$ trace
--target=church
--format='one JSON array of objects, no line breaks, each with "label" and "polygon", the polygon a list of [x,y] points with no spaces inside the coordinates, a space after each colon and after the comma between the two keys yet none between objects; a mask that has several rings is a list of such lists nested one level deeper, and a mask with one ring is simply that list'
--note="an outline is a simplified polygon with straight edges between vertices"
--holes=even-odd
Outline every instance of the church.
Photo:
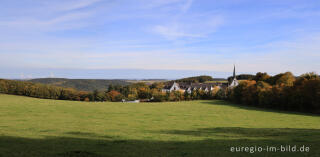
[{"label": "church", "polygon": [[234,64],[233,76],[231,84],[230,83],[229,88],[232,88],[237,86],[238,84],[239,86],[239,83],[237,79],[236,78],[235,70],[235,66]]}]

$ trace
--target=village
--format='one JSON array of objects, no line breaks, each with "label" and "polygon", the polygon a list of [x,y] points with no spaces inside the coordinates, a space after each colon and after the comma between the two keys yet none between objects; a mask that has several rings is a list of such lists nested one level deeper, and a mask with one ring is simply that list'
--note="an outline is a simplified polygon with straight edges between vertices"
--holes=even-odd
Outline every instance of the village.
[{"label": "village", "polygon": [[169,83],[163,87],[162,92],[167,92],[178,91],[183,92],[187,91],[190,95],[192,92],[193,91],[200,90],[206,92],[213,91],[215,88],[216,90],[230,88],[236,87],[239,83],[236,77],[235,65],[234,67],[232,81],[229,85],[228,81],[227,83],[183,83],[185,82],[178,83],[174,81]]}]

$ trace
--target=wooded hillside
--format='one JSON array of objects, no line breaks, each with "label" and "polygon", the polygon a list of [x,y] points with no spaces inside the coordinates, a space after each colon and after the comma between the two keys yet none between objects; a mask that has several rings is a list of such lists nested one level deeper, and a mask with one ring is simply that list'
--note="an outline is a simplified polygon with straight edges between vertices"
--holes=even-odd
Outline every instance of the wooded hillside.
[{"label": "wooded hillside", "polygon": [[112,84],[113,85],[119,85],[123,86],[128,85],[131,83],[126,80],[116,79],[112,80],[96,79],[76,79],[56,78],[38,78],[40,79],[36,79],[28,80],[29,82],[46,84],[51,85],[60,86],[58,87],[72,88],[83,91],[91,91],[96,90],[103,91],[107,90],[108,86]]},{"label": "wooded hillside", "polygon": [[193,77],[184,78],[176,80],[174,81],[178,82],[191,83],[203,83],[207,81],[211,81],[215,80],[210,76],[202,75],[201,76],[197,76]]}]

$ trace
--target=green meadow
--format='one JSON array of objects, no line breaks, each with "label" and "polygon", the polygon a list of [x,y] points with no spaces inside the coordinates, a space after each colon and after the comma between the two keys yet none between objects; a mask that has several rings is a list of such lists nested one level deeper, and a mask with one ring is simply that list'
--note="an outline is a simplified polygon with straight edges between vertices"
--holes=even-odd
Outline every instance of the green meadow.
[{"label": "green meadow", "polygon": [[[175,102],[151,103],[92,102],[85,102],[50,100],[8,95],[0,95],[0,157],[72,157],[76,156],[83,157],[102,157],[106,156],[115,157],[121,156],[125,157],[178,156],[182,157],[195,156],[286,156],[292,157],[299,156],[320,156],[320,116],[308,114],[267,110],[241,106],[218,100],[210,100]],[[265,152],[230,152],[231,147],[279,147],[282,145],[288,145],[300,147],[304,146],[310,148],[309,152]]]}]

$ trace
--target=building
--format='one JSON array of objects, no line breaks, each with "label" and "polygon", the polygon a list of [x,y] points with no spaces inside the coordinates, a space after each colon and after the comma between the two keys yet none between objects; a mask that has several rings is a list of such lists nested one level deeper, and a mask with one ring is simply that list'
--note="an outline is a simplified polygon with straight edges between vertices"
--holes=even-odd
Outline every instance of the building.
[{"label": "building", "polygon": [[236,80],[235,66],[234,64],[233,76],[231,84],[229,86],[230,88],[237,87],[235,86],[239,85],[239,83],[237,79]]},{"label": "building", "polygon": [[165,86],[162,90],[162,92],[166,92],[179,91],[183,92],[187,91],[189,93],[196,90],[201,90],[205,92],[208,92],[214,90],[214,88],[218,88],[218,89],[222,88],[227,85],[220,83],[190,83],[192,84],[182,83],[172,82],[165,85]]},{"label": "building", "polygon": [[164,92],[179,91],[181,90],[180,85],[178,83],[174,82],[172,83],[170,83],[164,86],[165,87],[161,90]]}]

